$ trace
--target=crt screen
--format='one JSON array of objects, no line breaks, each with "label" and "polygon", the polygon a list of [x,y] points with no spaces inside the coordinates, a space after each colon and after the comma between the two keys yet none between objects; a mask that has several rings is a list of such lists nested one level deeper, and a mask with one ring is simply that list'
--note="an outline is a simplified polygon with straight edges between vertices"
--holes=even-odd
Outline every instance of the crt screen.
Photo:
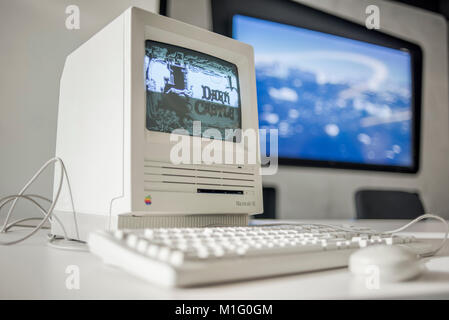
[{"label": "crt screen", "polygon": [[[149,40],[146,40],[145,47],[146,52],[145,57],[146,113],[146,126],[147,130],[170,133],[177,129],[185,129],[191,135],[207,135],[206,129],[216,129],[220,134],[222,140],[234,140],[233,129],[241,129],[241,109],[238,72],[236,65],[209,55],[181,47]],[[201,121],[201,132],[193,131],[193,121]]]}]

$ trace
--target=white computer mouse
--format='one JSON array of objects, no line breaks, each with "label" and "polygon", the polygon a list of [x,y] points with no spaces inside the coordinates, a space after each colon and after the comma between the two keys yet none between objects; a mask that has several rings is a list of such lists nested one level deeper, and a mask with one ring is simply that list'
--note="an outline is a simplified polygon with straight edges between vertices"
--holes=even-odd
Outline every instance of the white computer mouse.
[{"label": "white computer mouse", "polygon": [[360,249],[351,255],[349,261],[349,269],[354,275],[367,277],[368,276],[378,275],[380,282],[396,282],[408,280],[416,277],[422,273],[424,269],[424,267],[418,255],[409,248],[402,245],[397,245],[393,246],[389,245],[376,245]]}]

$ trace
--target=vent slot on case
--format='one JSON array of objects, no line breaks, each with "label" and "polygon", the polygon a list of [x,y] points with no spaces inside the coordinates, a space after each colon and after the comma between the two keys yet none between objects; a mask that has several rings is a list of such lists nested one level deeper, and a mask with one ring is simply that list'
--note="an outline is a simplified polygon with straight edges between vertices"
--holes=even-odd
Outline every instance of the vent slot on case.
[{"label": "vent slot on case", "polygon": [[244,168],[237,166],[210,166],[204,165],[173,165],[168,163],[149,161],[145,160],[144,169],[144,179],[145,191],[164,191],[221,194],[243,194],[247,191],[253,191],[255,187],[255,175],[252,169]]}]

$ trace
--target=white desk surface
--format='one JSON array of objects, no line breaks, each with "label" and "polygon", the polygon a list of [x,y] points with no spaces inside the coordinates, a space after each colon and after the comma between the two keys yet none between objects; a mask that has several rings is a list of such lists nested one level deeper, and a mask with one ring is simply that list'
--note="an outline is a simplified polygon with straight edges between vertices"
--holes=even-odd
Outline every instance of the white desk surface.
[{"label": "white desk surface", "polygon": [[[248,281],[183,289],[169,289],[155,286],[122,271],[103,264],[98,258],[87,252],[80,252],[60,250],[48,246],[46,236],[49,230],[42,230],[34,237],[14,246],[0,246],[0,299],[258,299],[353,299],[376,298],[442,298],[449,299],[449,244],[441,252],[426,263],[428,270],[419,278],[413,281],[393,284],[381,284],[379,289],[367,289],[364,283],[352,277],[346,268]],[[365,220],[361,221],[337,220],[322,220],[313,222],[361,225],[368,226],[378,230],[387,230],[403,225],[405,221]],[[433,238],[433,242],[437,236],[442,236],[442,225],[432,221],[424,221],[408,229],[418,237]],[[69,275],[65,272],[68,265],[78,265],[80,272],[80,290],[70,290],[66,289],[66,280]],[[7,234],[0,234],[1,239],[18,237],[28,230],[18,230]]]}]

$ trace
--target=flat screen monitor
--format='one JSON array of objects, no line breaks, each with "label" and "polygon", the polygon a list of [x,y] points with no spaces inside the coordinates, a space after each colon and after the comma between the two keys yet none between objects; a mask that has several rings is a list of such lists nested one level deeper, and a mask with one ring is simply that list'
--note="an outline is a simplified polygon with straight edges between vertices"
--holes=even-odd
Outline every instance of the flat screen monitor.
[{"label": "flat screen monitor", "polygon": [[[321,20],[317,26],[301,20],[304,6],[294,6],[298,13],[297,21],[288,20],[291,14],[281,18],[274,10],[268,10],[261,16],[261,12],[238,10],[228,12],[231,37],[254,46],[255,56],[259,123],[260,129],[278,129],[279,164],[408,172],[417,172],[419,165],[419,125],[421,54],[418,46],[396,38],[370,30],[353,23],[313,10]],[[351,25],[355,32],[351,33],[339,28],[340,19]],[[279,6],[285,6],[285,1],[279,1]],[[269,139],[264,140],[261,134],[261,143],[266,143]],[[262,8],[264,3],[269,3],[273,1],[262,1]]]}]

